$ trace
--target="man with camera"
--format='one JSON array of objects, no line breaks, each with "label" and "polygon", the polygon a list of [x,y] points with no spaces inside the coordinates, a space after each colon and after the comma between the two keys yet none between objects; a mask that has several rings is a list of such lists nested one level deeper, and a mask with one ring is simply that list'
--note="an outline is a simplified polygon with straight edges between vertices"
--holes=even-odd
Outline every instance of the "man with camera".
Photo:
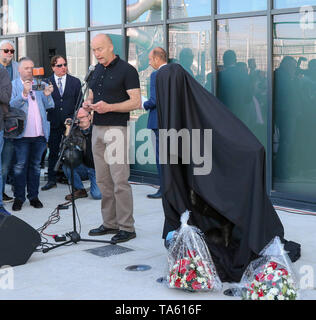
[{"label": "man with camera", "polygon": [[[97,185],[96,180],[92,150],[92,145],[91,141],[92,133],[92,127],[91,122],[92,118],[91,114],[82,108],[78,112],[76,122],[72,131],[70,139],[75,139],[76,145],[78,147],[82,150],[82,163],[78,167],[74,168],[74,199],[83,198],[89,197],[83,185],[82,180],[83,178],[88,177],[90,181],[90,193],[93,199],[100,200],[102,197],[101,193]],[[64,172],[68,179],[69,183],[71,183],[71,170],[68,165],[64,165],[63,168]],[[67,119],[65,123],[66,125],[66,135],[72,124],[72,119]],[[64,198],[69,201],[72,200],[72,195],[70,194]]]},{"label": "man with camera", "polygon": [[56,108],[48,110],[48,120],[50,123],[51,130],[48,143],[49,152],[48,163],[48,181],[46,185],[42,187],[43,191],[49,190],[53,188],[57,187],[57,174],[54,170],[56,164],[58,160],[60,144],[65,130],[64,123],[67,118],[72,118],[75,110],[76,104],[82,93],[81,90],[81,83],[79,79],[68,74],[68,65],[66,57],[58,55],[51,58],[51,66],[54,73],[49,79],[54,88],[52,95]]},{"label": "man with camera", "polygon": [[52,85],[45,86],[44,90],[34,91],[33,82],[33,72],[34,64],[32,60],[26,57],[19,61],[19,68],[20,78],[12,81],[12,94],[10,104],[11,107],[23,110],[26,115],[26,120],[24,126],[24,131],[14,141],[14,146],[16,158],[16,163],[14,167],[14,194],[15,198],[12,209],[14,211],[20,211],[25,200],[25,188],[27,187],[27,196],[32,206],[36,208],[41,208],[44,206],[38,198],[40,178],[40,164],[42,155],[46,147],[49,135],[50,127],[47,118],[46,111],[54,107],[54,102],[51,96],[54,89]]}]

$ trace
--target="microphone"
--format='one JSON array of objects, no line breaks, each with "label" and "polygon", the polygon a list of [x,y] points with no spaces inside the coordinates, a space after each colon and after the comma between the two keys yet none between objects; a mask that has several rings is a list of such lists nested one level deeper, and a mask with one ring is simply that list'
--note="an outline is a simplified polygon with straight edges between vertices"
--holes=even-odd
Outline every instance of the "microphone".
[{"label": "microphone", "polygon": [[90,79],[95,69],[95,66],[94,65],[90,65],[88,73],[84,79],[84,82],[89,82]]}]

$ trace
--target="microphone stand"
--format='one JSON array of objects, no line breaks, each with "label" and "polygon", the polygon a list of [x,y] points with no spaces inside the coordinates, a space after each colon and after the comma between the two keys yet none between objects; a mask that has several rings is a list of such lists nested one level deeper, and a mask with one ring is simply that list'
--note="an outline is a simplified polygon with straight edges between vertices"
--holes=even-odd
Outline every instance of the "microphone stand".
[{"label": "microphone stand", "polygon": [[[67,162],[70,163],[71,175],[71,190],[73,222],[73,231],[66,233],[66,236],[70,237],[70,240],[57,245],[50,248],[43,249],[42,252],[46,253],[56,248],[67,245],[72,243],[76,244],[81,241],[86,242],[103,243],[116,244],[116,242],[103,240],[82,239],[80,235],[77,231],[76,222],[76,210],[74,192],[75,188],[74,187],[74,168],[73,163],[71,160]],[[76,106],[75,111],[70,129],[68,135],[63,137],[61,144],[61,149],[60,153],[59,158],[55,166],[54,170],[58,171],[62,161],[64,158],[66,149],[69,148],[69,158],[73,158],[73,153],[76,147],[74,143],[67,141],[71,139],[72,132],[73,134],[75,120],[82,104],[87,91],[89,87],[87,80],[82,87],[86,85],[83,95],[79,95]]]}]

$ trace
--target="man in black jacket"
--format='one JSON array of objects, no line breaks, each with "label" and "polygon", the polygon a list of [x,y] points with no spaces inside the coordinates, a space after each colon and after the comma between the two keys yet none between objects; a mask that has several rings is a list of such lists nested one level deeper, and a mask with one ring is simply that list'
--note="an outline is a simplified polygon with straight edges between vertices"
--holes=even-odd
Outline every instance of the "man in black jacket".
[{"label": "man in black jacket", "polygon": [[[77,116],[77,120],[79,124],[75,126],[73,130],[72,135],[77,143],[76,144],[82,151],[82,162],[79,166],[74,169],[74,197],[75,199],[88,197],[87,193],[83,185],[82,180],[84,177],[88,177],[90,181],[90,193],[93,199],[100,200],[102,197],[101,193],[97,185],[96,180],[92,150],[92,145],[91,141],[92,135],[92,127],[91,122],[92,118],[91,114],[82,108],[78,112]],[[70,168],[65,165],[63,167],[64,172],[68,179],[69,183],[71,182],[71,172]],[[65,197],[66,200],[71,201],[72,195],[70,194]],[[70,127],[71,123],[67,121],[72,119],[67,119],[66,122],[66,126]]]},{"label": "man in black jacket", "polygon": [[[8,112],[8,109],[12,91],[12,86],[8,72],[4,69],[0,68],[0,155],[1,155],[3,147],[4,140],[3,137],[4,131],[3,133],[4,123],[4,114]],[[3,205],[2,192],[0,192],[0,214],[10,215],[10,213],[6,211]],[[2,175],[1,160],[0,163],[0,190],[2,190]]]},{"label": "man in black jacket", "polygon": [[54,56],[51,61],[51,66],[54,72],[54,73],[49,79],[54,87],[54,91],[52,95],[55,104],[55,108],[48,111],[48,119],[50,122],[51,129],[48,144],[49,151],[48,166],[48,183],[41,189],[45,191],[58,186],[56,183],[57,177],[54,168],[58,159],[60,143],[65,129],[64,123],[67,118],[72,118],[74,113],[76,104],[82,93],[80,80],[68,74],[67,58],[61,56]]}]

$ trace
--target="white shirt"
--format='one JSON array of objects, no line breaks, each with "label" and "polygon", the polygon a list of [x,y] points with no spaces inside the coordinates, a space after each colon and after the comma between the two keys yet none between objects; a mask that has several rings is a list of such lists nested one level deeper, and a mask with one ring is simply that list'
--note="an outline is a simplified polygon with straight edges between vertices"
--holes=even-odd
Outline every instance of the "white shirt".
[{"label": "white shirt", "polygon": [[164,66],[168,64],[166,63],[162,65],[157,69],[159,70]]},{"label": "white shirt", "polygon": [[55,81],[58,88],[58,80],[59,78],[63,79],[61,80],[63,91],[64,92],[65,92],[66,82],[67,74],[62,77],[55,76],[57,75],[55,73],[54,75]]}]

